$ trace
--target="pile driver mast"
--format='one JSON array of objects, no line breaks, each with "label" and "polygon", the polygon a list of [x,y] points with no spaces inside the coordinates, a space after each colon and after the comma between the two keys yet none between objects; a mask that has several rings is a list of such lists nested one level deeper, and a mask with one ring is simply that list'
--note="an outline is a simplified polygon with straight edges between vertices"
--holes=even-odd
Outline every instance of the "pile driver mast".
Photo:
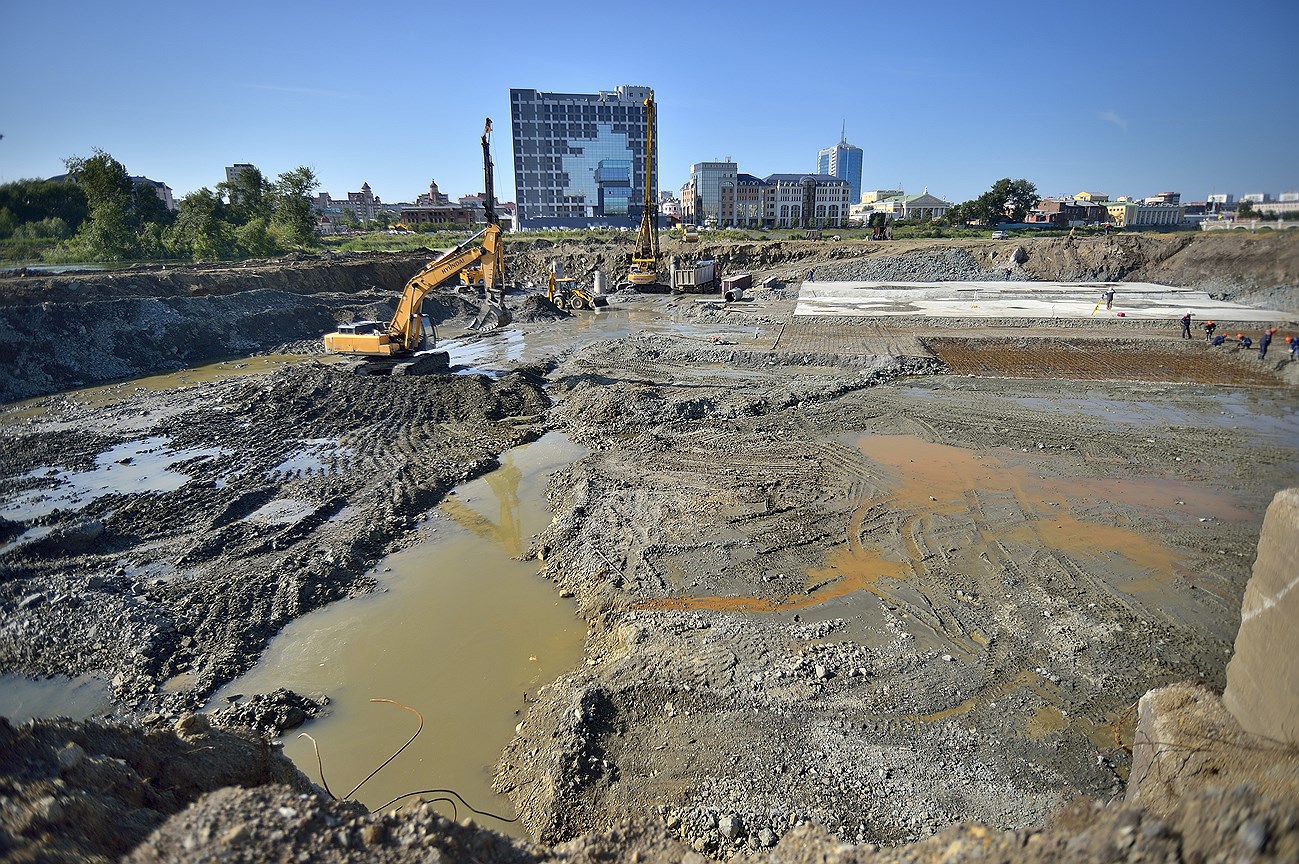
[{"label": "pile driver mast", "polygon": [[632,266],[627,278],[634,285],[650,285],[656,281],[659,249],[657,197],[653,186],[654,136],[656,112],[653,92],[644,100],[647,126],[644,195],[644,203],[636,250],[632,256]]}]

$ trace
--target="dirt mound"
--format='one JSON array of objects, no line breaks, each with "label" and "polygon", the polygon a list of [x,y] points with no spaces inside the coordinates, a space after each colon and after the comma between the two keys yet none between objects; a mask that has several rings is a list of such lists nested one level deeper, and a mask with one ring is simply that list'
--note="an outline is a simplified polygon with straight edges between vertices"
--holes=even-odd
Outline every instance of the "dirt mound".
[{"label": "dirt mound", "polygon": [[165,820],[209,792],[231,786],[255,787],[273,783],[294,796],[310,792],[311,786],[299,772],[263,738],[238,731],[211,729],[205,717],[190,715],[177,725],[178,734],[159,725],[149,729],[91,721],[76,724],[66,720],[36,721],[16,728],[0,716],[0,793],[5,803],[0,809],[0,846],[6,861],[115,861],[141,844]]},{"label": "dirt mound", "polygon": [[40,721],[15,728],[0,717],[0,844],[10,861],[249,862],[277,860],[409,862],[444,861],[511,862],[699,862],[712,858],[767,862],[894,864],[904,862],[1071,861],[1213,861],[1226,854],[1251,861],[1293,861],[1299,854],[1299,808],[1293,800],[1266,796],[1248,785],[1190,787],[1158,815],[1137,807],[1077,799],[1041,827],[1004,832],[977,824],[956,825],[925,841],[894,847],[846,846],[816,821],[801,822],[779,837],[732,813],[716,813],[697,829],[652,817],[622,821],[551,847],[503,837],[468,820],[458,823],[443,814],[467,815],[446,793],[440,802],[371,814],[354,802],[333,800],[308,782],[263,739],[209,727],[205,717],[189,715],[172,729],[129,727],[94,722]]},{"label": "dirt mound", "polygon": [[524,300],[516,305],[511,305],[511,311],[516,322],[523,323],[533,323],[541,321],[551,321],[568,317],[568,313],[560,309],[544,296],[537,294],[529,294]]}]

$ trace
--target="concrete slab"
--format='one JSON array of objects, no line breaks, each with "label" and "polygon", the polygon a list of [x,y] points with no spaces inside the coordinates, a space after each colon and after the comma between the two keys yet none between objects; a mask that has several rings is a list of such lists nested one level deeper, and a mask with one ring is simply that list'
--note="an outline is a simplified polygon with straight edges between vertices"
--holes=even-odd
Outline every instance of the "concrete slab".
[{"label": "concrete slab", "polygon": [[[1197,327],[1206,320],[1279,324],[1291,320],[1290,313],[1213,300],[1205,291],[1138,282],[1015,282],[1011,281],[891,282],[846,281],[840,282],[803,282],[794,316],[868,317],[1051,318],[1098,318],[1119,317],[1176,322],[1189,309]],[[1111,287],[1116,291],[1112,310],[1106,310],[1101,295]]]}]

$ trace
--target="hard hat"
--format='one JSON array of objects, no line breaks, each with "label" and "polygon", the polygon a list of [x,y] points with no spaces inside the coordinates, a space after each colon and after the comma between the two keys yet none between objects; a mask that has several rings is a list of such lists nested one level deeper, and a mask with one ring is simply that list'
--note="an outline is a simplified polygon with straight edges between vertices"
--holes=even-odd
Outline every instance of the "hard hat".
[{"label": "hard hat", "polygon": [[1243,334],[1239,333],[1238,333],[1236,338],[1241,339],[1239,338],[1243,338]]}]

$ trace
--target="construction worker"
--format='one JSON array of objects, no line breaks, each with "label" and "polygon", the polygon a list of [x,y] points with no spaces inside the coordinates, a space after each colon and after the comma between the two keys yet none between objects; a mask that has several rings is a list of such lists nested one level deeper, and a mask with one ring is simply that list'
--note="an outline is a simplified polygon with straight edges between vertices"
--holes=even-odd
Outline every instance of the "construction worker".
[{"label": "construction worker", "polygon": [[1285,338],[1289,346],[1289,352],[1292,360],[1299,359],[1299,336],[1293,336]]},{"label": "construction worker", "polygon": [[1262,334],[1259,343],[1259,359],[1264,361],[1275,329],[1265,329]]},{"label": "construction worker", "polygon": [[1190,339],[1191,337],[1192,312],[1188,310],[1180,320],[1182,329],[1181,337],[1185,339]]},{"label": "construction worker", "polygon": [[1253,343],[1251,338],[1241,333],[1237,333],[1236,342],[1238,348],[1248,349],[1251,348]]},{"label": "construction worker", "polygon": [[1216,330],[1216,324],[1211,320],[1206,322],[1203,326],[1206,335],[1206,339],[1211,341],[1215,330]]}]

